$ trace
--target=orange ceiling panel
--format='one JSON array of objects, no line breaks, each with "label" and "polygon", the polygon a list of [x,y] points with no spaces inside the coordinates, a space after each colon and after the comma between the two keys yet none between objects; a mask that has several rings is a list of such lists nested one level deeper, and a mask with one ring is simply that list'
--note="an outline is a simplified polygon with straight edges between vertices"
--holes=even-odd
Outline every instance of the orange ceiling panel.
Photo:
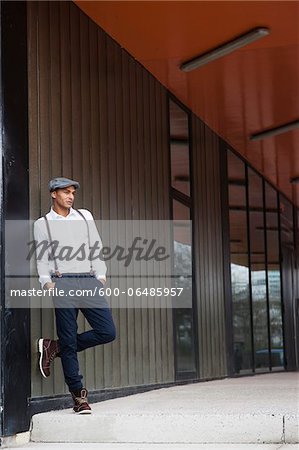
[{"label": "orange ceiling panel", "polygon": [[[299,176],[299,130],[293,131],[257,142],[250,142],[250,134],[295,120],[299,118],[299,1],[93,1],[76,1],[75,3],[197,115],[282,191],[299,207],[299,185],[290,185],[290,177]],[[179,66],[187,60],[259,26],[271,28],[270,35],[214,62],[188,73],[181,72]]]}]

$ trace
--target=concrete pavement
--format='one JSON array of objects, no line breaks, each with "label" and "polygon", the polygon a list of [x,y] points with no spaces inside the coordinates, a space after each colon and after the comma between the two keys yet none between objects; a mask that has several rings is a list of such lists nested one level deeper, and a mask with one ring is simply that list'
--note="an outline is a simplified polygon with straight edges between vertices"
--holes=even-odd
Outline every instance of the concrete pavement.
[{"label": "concrete pavement", "polygon": [[115,444],[89,443],[74,444],[66,443],[62,444],[44,443],[31,443],[22,447],[22,449],[35,450],[298,450],[298,444],[197,444],[135,444],[130,443],[122,444],[124,443]]},{"label": "concrete pavement", "polygon": [[[294,444],[298,442],[298,406],[299,382],[298,373],[288,372],[257,375],[250,377],[232,378],[161,389],[98,403],[92,405],[93,414],[89,416],[78,416],[73,414],[70,409],[34,415],[32,421],[31,440],[35,442],[78,442],[109,444],[109,449],[116,443],[130,443],[130,448],[133,450],[133,442],[140,445],[151,444],[149,448],[154,449],[153,444],[165,444],[168,449],[170,445],[179,444],[184,448],[192,444],[196,445],[209,443],[214,445],[218,443],[241,444],[282,444],[287,443]],[[275,446],[268,449],[279,448]]]}]

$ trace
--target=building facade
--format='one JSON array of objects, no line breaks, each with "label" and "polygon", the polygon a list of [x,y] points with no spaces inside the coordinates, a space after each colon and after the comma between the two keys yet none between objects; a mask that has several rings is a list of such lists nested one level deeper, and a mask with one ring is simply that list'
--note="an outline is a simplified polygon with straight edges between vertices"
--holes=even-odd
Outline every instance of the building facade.
[{"label": "building facade", "polygon": [[[175,384],[278,371],[296,370],[299,364],[298,283],[298,208],[221,137],[210,128],[126,51],[72,2],[1,2],[2,44],[1,58],[2,76],[2,155],[1,214],[3,228],[10,219],[32,221],[46,213],[51,205],[46,185],[51,177],[62,175],[79,180],[82,187],[76,200],[76,207],[91,209],[98,220],[167,220],[173,223],[173,264],[183,261],[190,276],[179,280],[191,300],[192,308],[114,308],[113,314],[118,332],[117,340],[107,346],[90,350],[80,356],[80,365],[94,401]],[[40,308],[8,309],[5,302],[6,265],[4,249],[2,253],[1,276],[2,289],[1,332],[2,436],[8,436],[28,429],[31,416],[36,412],[70,406],[60,366],[55,363],[53,376],[48,380],[41,379],[36,362],[36,341],[41,334],[56,337],[53,310]],[[185,219],[188,225],[182,234],[179,223]],[[38,285],[33,267],[31,284]],[[82,317],[79,325],[83,331],[86,325]],[[110,283],[123,283],[119,278]]]}]

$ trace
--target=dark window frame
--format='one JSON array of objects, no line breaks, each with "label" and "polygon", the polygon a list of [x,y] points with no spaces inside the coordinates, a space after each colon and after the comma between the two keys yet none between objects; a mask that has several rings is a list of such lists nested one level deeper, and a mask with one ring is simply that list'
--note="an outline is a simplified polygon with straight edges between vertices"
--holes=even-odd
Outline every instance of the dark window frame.
[{"label": "dark window frame", "polygon": [[[173,220],[173,200],[175,200],[189,208],[189,215],[191,222],[191,233],[192,247],[191,251],[192,257],[192,319],[195,360],[195,371],[190,371],[178,372],[178,357],[176,345],[176,317],[174,309],[172,310],[173,328],[174,355],[175,377],[175,381],[194,380],[199,380],[199,353],[198,330],[198,313],[196,295],[195,273],[194,228],[193,224],[194,216],[194,196],[192,195],[194,187],[194,177],[192,161],[193,156],[192,133],[192,112],[172,94],[168,91],[167,96],[167,115],[169,159],[169,189],[170,211],[170,220]],[[183,193],[173,187],[171,181],[171,148],[170,125],[170,101],[172,101],[186,113],[188,120],[188,137],[189,159],[189,168],[190,196]],[[173,260],[172,262],[172,271],[173,269]],[[172,237],[173,235],[173,227],[172,229]]]},{"label": "dark window frame", "polygon": [[[269,299],[267,245],[266,214],[265,187],[266,183],[276,192],[277,202],[277,215],[278,225],[279,247],[280,277],[281,301],[282,328],[283,338],[284,360],[284,367],[283,372],[286,368],[285,326],[282,272],[281,235],[280,210],[280,198],[282,197],[292,205],[293,217],[293,237],[295,256],[295,261],[298,254],[299,246],[299,239],[296,235],[296,211],[299,211],[289,198],[260,173],[241,155],[237,152],[227,143],[223,140],[221,162],[226,161],[226,167],[221,166],[222,185],[226,186],[225,193],[222,193],[222,216],[224,223],[228,221],[228,232],[229,228],[228,174],[227,170],[228,158],[228,151],[231,152],[244,163],[245,167],[246,181],[246,202],[248,253],[249,265],[249,270],[251,322],[252,360],[252,375],[256,374],[255,367],[254,338],[253,334],[252,295],[251,270],[250,235],[249,225],[248,180],[248,169],[250,169],[258,176],[262,179],[263,210],[265,234],[264,233],[266,285],[267,307],[268,344],[269,358],[269,373],[271,373],[273,368],[272,364],[270,319],[269,314]],[[228,317],[232,312],[232,298],[231,271],[229,267],[224,274],[224,286],[226,298],[226,318],[228,342],[227,347],[231,344],[231,348],[228,348],[228,374],[233,377],[247,376],[251,373],[238,374],[233,372],[233,328],[232,317]],[[224,253],[225,267],[231,260],[230,256],[229,239],[226,237],[224,241]]]}]

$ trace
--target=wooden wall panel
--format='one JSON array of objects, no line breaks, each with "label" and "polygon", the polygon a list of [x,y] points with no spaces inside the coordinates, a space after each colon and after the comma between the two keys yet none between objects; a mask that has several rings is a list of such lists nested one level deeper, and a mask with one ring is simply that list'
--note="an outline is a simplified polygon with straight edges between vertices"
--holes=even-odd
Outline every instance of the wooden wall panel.
[{"label": "wooden wall panel", "polygon": [[[63,174],[81,181],[83,188],[77,192],[76,206],[91,209],[97,219],[169,219],[169,161],[167,113],[167,91],[125,51],[90,20],[72,2],[29,2],[28,7],[28,22],[30,149],[30,190],[31,216],[33,220],[47,212],[50,206],[47,184],[51,177]],[[200,379],[224,376],[226,371],[221,209],[220,196],[219,138],[197,118],[192,116],[193,145],[195,256],[198,311]],[[89,389],[147,384],[174,380],[172,309],[118,308],[112,310],[118,333],[118,339],[111,344],[86,351],[79,355],[81,368]],[[47,380],[41,379],[33,360],[32,365],[32,395],[45,395],[66,392],[60,364],[55,363],[54,376]],[[55,337],[55,325],[53,309],[37,309],[32,311],[32,344],[41,334]],[[124,289],[129,287],[120,269],[119,273],[109,274],[114,283]],[[132,237],[137,230],[125,229],[126,237]],[[87,324],[81,316],[80,329],[86,329]],[[115,298],[113,304],[119,306],[119,300]]]},{"label": "wooden wall panel", "polygon": [[[167,119],[167,92],[159,83],[71,2],[28,2],[28,60],[29,82],[30,197],[31,219],[35,220],[50,209],[50,198],[47,187],[49,178],[61,175],[78,179],[82,185],[76,196],[76,208],[84,207],[93,211],[95,219],[169,219],[169,190]],[[81,369],[89,389],[96,389],[174,381],[172,314],[171,309],[113,308],[113,315],[117,329],[117,340],[110,344],[83,352],[79,356]],[[33,357],[32,370],[32,396],[59,394],[67,391],[63,378],[60,361],[54,361],[54,375],[48,380],[41,379]],[[55,325],[53,309],[32,309],[32,349],[35,356],[35,340],[42,335],[55,338]],[[122,273],[109,273],[111,282],[123,288],[129,287]],[[81,316],[79,326],[82,331],[88,326]],[[133,236],[133,230],[127,229],[127,236]]]},{"label": "wooden wall panel", "polygon": [[222,238],[220,184],[220,168],[219,161],[220,139],[201,121],[193,115],[192,123],[193,137],[193,158],[192,163],[194,167],[194,214],[195,240],[194,238],[198,313],[199,357],[200,378],[211,378],[224,376],[227,374],[226,363],[224,294],[223,273],[223,251]]}]

